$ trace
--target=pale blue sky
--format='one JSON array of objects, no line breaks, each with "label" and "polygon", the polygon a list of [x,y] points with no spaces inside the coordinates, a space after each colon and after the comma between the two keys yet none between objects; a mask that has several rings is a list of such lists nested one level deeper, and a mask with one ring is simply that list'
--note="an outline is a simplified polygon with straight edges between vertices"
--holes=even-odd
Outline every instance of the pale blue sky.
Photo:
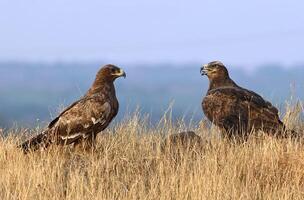
[{"label": "pale blue sky", "polygon": [[113,0],[109,1],[91,0],[0,0],[0,60],[67,61],[100,60],[113,63],[121,63],[125,62],[134,63],[148,63],[171,62],[175,63],[190,62],[204,62],[212,60],[219,60],[236,65],[255,66],[267,63],[279,63],[287,66],[297,64],[304,63],[304,0],[254,0],[250,1],[238,0],[205,0],[135,0],[123,1]]}]

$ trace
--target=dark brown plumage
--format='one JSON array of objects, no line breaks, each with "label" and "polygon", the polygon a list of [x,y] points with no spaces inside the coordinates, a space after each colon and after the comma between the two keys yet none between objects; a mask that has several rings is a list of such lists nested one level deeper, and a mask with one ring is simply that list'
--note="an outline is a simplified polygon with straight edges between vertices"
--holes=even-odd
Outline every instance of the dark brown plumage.
[{"label": "dark brown plumage", "polygon": [[20,145],[24,152],[27,152],[31,150],[36,150],[40,147],[47,147],[51,144],[63,145],[73,144],[71,143],[78,144],[84,142],[85,146],[89,147],[93,145],[97,134],[105,129],[109,125],[113,118],[118,114],[119,104],[116,96],[114,84],[115,79],[122,76],[126,76],[125,72],[121,69],[113,65],[106,65],[99,70],[96,76],[96,78],[93,84],[86,94],[79,100],[75,102],[65,109],[59,116],[54,119],[42,133],[27,141]]},{"label": "dark brown plumage", "polygon": [[202,103],[202,107],[205,114],[208,119],[223,130],[228,137],[241,137],[246,138],[252,130],[262,130],[267,133],[272,134],[276,134],[282,136],[285,134],[286,129],[279,117],[277,108],[276,108],[269,102],[265,100],[259,95],[252,91],[243,88],[237,85],[229,76],[228,70],[226,68],[220,61],[215,61],[201,67],[201,74],[206,75],[209,79],[209,88],[205,97]]}]

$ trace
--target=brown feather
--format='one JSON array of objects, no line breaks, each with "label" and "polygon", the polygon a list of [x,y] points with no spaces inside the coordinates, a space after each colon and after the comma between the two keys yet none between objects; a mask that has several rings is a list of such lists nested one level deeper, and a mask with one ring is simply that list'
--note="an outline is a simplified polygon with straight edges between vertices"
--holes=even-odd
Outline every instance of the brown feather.
[{"label": "brown feather", "polygon": [[271,134],[276,134],[283,135],[286,129],[279,117],[277,108],[276,108],[269,102],[265,100],[259,95],[254,92],[238,86],[234,81],[230,79],[228,71],[222,63],[218,62],[213,62],[206,65],[201,69],[204,75],[208,76],[210,82],[208,91],[202,102],[202,108],[206,116],[210,121],[223,130],[228,137],[247,137],[252,130],[261,130]]},{"label": "brown feather", "polygon": [[90,143],[94,142],[96,135],[107,127],[113,119],[118,114],[119,104],[116,95],[114,84],[114,80],[120,76],[125,76],[125,73],[117,67],[113,65],[106,65],[97,73],[96,78],[92,86],[85,95],[79,100],[75,102],[68,107],[51,122],[43,133],[23,143],[20,147],[26,152],[37,149],[41,146],[46,147],[52,144],[70,144],[74,143],[77,144],[83,141],[90,140]]}]

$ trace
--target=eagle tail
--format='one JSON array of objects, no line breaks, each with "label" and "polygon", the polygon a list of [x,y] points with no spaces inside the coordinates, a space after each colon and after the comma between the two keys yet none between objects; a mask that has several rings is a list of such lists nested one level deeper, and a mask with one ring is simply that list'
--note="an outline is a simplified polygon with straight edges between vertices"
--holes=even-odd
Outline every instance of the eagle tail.
[{"label": "eagle tail", "polygon": [[39,134],[30,139],[29,139],[17,147],[23,150],[22,151],[26,154],[30,152],[30,151],[34,151],[39,150],[37,149],[44,147],[42,148],[47,148],[51,142],[51,141],[48,136],[47,132],[43,132]]}]

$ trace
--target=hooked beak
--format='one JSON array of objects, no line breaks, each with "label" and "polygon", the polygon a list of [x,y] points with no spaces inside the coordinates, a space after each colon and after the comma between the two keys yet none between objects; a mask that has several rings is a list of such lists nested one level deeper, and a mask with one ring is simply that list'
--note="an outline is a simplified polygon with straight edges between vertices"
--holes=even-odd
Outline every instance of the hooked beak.
[{"label": "hooked beak", "polygon": [[200,72],[202,76],[207,75],[208,71],[208,69],[207,65],[203,65],[200,70]]},{"label": "hooked beak", "polygon": [[126,72],[125,74],[124,70],[120,69],[118,73],[114,74],[114,75],[118,77],[122,77],[126,78]]},{"label": "hooked beak", "polygon": [[125,78],[126,78],[126,74],[122,69],[122,75],[121,76]]}]

